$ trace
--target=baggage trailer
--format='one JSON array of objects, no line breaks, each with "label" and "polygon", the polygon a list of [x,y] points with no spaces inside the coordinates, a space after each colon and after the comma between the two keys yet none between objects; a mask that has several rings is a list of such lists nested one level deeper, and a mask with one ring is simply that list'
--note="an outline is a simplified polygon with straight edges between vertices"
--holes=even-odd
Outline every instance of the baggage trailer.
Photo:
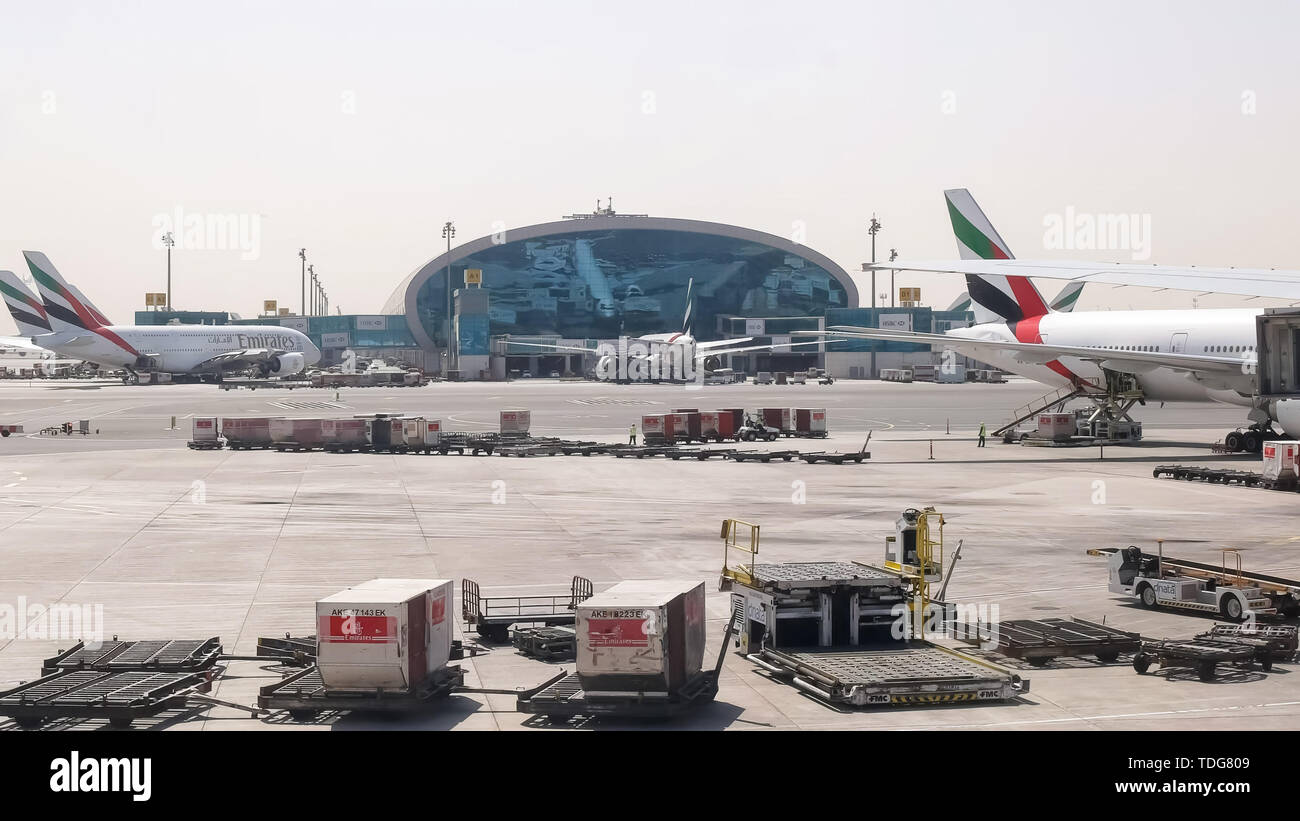
[{"label": "baggage trailer", "polygon": [[281,417],[226,417],[221,419],[221,436],[226,439],[227,446],[232,449],[266,449],[272,446],[270,422]]},{"label": "baggage trailer", "polygon": [[680,417],[684,427],[683,436],[683,441],[689,442],[694,441],[705,441],[702,430],[701,412],[697,409],[677,409],[673,411],[674,417]]},{"label": "baggage trailer", "polygon": [[727,457],[737,462],[756,461],[767,463],[777,459],[788,462],[800,455],[798,450],[774,450],[770,451],[748,450],[743,451],[733,450]]},{"label": "baggage trailer", "polygon": [[[1049,618],[1040,620],[1027,619],[1005,621],[990,625],[979,625],[975,636],[960,638],[1008,657],[1022,659],[1036,666],[1041,666],[1058,657],[1094,656],[1104,663],[1116,662],[1121,654],[1137,652],[1141,647],[1142,640],[1139,634],[1080,619]],[[992,636],[992,641],[986,641],[983,636]]]},{"label": "baggage trailer", "polygon": [[367,422],[363,419],[353,418],[349,419],[326,419],[321,421],[321,441],[322,449],[331,452],[345,452],[366,451],[370,449],[367,433]]},{"label": "baggage trailer", "polygon": [[6,438],[14,434],[20,434],[24,432],[23,424],[7,424],[5,425],[0,425],[0,437]]},{"label": "baggage trailer", "polygon": [[405,452],[406,446],[403,437],[403,426],[404,418],[387,414],[376,414],[368,417],[359,417],[365,419],[367,428],[367,440],[371,451],[378,452],[389,452],[398,453]]},{"label": "baggage trailer", "polygon": [[325,684],[315,664],[274,683],[259,688],[258,707],[264,710],[284,710],[296,721],[310,721],[322,712],[364,711],[369,712],[411,712],[428,706],[464,685],[464,669],[457,665],[449,665],[431,674],[413,688],[389,689],[378,687],[332,687]]},{"label": "baggage trailer", "polygon": [[792,408],[758,408],[756,415],[756,420],[769,428],[774,428],[784,435],[790,435],[794,430]]},{"label": "baggage trailer", "polygon": [[467,629],[473,627],[479,635],[490,641],[507,642],[510,628],[516,624],[541,624],[548,626],[575,624],[577,606],[591,596],[593,588],[590,580],[580,576],[573,576],[568,594],[483,597],[477,582],[469,579],[462,579],[461,592],[462,617]]},{"label": "baggage trailer", "polygon": [[[1139,675],[1147,673],[1152,665],[1157,663],[1161,669],[1185,668],[1194,670],[1202,681],[1209,682],[1216,678],[1218,665],[1229,664],[1244,672],[1249,672],[1260,654],[1257,648],[1239,642],[1199,638],[1186,640],[1174,639],[1143,640],[1141,649],[1133,658],[1133,667]],[[1266,654],[1259,660],[1263,671],[1268,672],[1273,664]]]},{"label": "baggage trailer", "polygon": [[208,450],[221,448],[222,444],[218,436],[217,417],[194,417],[192,421],[192,438],[186,445],[192,449]]},{"label": "baggage trailer", "polygon": [[703,669],[705,645],[704,588],[702,582],[667,580],[624,581],[580,604],[576,630],[578,645],[576,673],[562,673],[517,697],[518,711],[558,718],[613,716],[623,718],[667,718],[712,701],[718,690],[718,677],[736,618],[732,613],[713,669]]},{"label": "baggage trailer", "polygon": [[1138,547],[1089,549],[1087,555],[1107,557],[1109,592],[1136,598],[1146,608],[1163,607],[1216,614],[1228,621],[1237,622],[1248,619],[1250,615],[1291,617],[1300,616],[1300,581],[1242,570],[1240,551],[1231,548],[1223,549],[1221,566],[1163,556],[1163,541],[1159,539],[1157,555],[1145,554]]},{"label": "baggage trailer", "polygon": [[1212,639],[1233,641],[1250,645],[1256,648],[1261,659],[1266,658],[1271,662],[1289,662],[1295,659],[1298,646],[1298,637],[1300,630],[1296,625],[1265,624],[1216,624],[1208,631],[1197,635],[1196,639]]},{"label": "baggage trailer", "polygon": [[1152,471],[1154,479],[1165,477],[1180,480],[1194,481],[1199,480],[1209,483],[1232,484],[1254,487],[1264,484],[1264,476],[1259,473],[1234,469],[1216,468],[1172,464],[1174,465],[1159,465]]},{"label": "baggage trailer", "polygon": [[322,419],[271,419],[269,425],[272,446],[281,452],[290,451],[309,451],[320,448],[322,444]]}]

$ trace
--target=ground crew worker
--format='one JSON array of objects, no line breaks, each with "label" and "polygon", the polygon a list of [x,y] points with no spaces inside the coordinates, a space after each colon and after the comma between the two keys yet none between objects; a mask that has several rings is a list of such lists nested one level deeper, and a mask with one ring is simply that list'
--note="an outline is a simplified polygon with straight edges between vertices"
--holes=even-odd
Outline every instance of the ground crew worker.
[{"label": "ground crew worker", "polygon": [[986,425],[982,422],[979,430],[978,439],[978,447],[985,447],[986,439]]},{"label": "ground crew worker", "polygon": [[637,442],[637,434],[634,422],[629,429],[629,440],[628,444],[635,446]]}]

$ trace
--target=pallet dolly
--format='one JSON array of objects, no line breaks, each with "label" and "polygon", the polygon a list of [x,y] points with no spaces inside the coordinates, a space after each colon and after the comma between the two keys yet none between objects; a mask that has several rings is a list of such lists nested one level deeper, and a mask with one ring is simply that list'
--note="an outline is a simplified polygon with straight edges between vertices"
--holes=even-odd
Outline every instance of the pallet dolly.
[{"label": "pallet dolly", "polygon": [[1133,668],[1140,674],[1146,674],[1153,663],[1159,662],[1160,669],[1179,668],[1194,669],[1201,681],[1209,682],[1215,679],[1218,665],[1227,664],[1234,666],[1245,672],[1251,671],[1257,659],[1264,673],[1272,669],[1272,659],[1268,653],[1261,653],[1259,648],[1238,642],[1219,639],[1198,639],[1185,640],[1169,639],[1143,641],[1141,650],[1133,657]]}]

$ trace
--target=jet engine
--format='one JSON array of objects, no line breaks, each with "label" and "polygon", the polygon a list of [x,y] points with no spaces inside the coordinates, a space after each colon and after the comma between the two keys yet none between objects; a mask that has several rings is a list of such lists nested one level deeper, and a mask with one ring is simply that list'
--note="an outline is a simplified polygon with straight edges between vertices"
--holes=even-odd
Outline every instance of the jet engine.
[{"label": "jet engine", "polygon": [[269,372],[285,376],[298,373],[306,369],[306,359],[304,354],[295,352],[289,352],[272,357],[269,361]]}]

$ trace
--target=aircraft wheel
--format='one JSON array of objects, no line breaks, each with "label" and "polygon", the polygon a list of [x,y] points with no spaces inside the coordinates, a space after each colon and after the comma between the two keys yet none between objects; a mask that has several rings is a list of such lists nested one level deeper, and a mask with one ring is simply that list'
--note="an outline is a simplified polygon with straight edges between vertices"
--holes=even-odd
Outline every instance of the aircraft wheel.
[{"label": "aircraft wheel", "polygon": [[1245,451],[1249,453],[1260,453],[1262,446],[1263,438],[1260,432],[1251,430],[1246,432],[1243,436],[1242,446]]},{"label": "aircraft wheel", "polygon": [[1238,431],[1232,431],[1225,436],[1224,443],[1225,450],[1229,452],[1237,452],[1243,450],[1243,434]]}]

